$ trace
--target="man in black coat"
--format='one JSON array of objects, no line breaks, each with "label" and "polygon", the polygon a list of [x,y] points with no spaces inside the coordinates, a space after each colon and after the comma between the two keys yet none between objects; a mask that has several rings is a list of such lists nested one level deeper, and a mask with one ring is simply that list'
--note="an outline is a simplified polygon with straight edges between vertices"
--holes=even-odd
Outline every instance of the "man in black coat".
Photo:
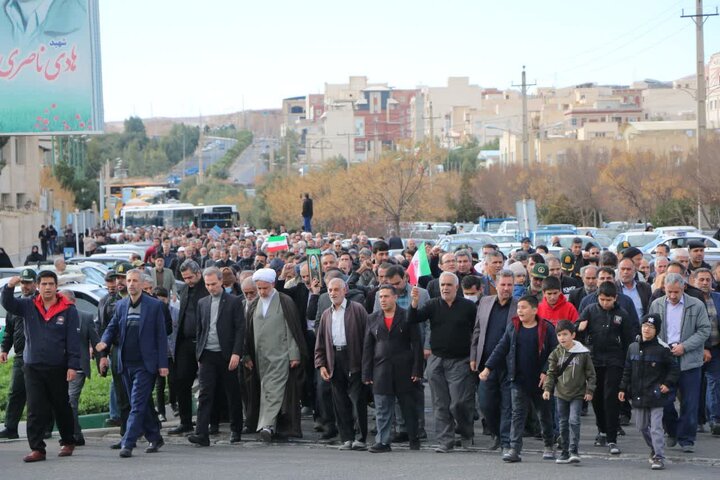
[{"label": "man in black coat", "polygon": [[203,271],[204,284],[210,294],[199,300],[197,312],[196,357],[199,365],[198,376],[200,386],[196,427],[195,434],[188,437],[189,442],[202,446],[209,446],[209,426],[214,404],[217,384],[222,382],[227,398],[231,428],[230,443],[240,442],[242,426],[242,406],[239,380],[236,372],[243,352],[245,321],[242,299],[225,292],[222,283],[222,273],[217,267],[210,267]]},{"label": "man in black coat", "polygon": [[304,193],[303,196],[302,207],[303,227],[303,231],[308,232],[312,232],[311,222],[313,215],[313,200],[310,198],[308,193]]},{"label": "man in black coat", "polygon": [[373,453],[390,452],[390,435],[392,428],[392,417],[396,396],[404,416],[410,442],[410,449],[418,450],[420,443],[418,439],[418,419],[416,413],[413,383],[421,381],[423,364],[422,342],[418,325],[407,324],[407,311],[396,306],[397,295],[393,287],[383,284],[378,293],[381,309],[370,315],[368,319],[362,359],[362,378],[364,383],[372,386],[374,396],[377,430],[376,443],[368,449]]},{"label": "man in black coat", "polygon": [[186,286],[179,292],[180,300],[180,310],[178,320],[178,328],[174,352],[176,375],[176,392],[179,410],[180,424],[176,427],[169,430],[168,434],[177,435],[192,432],[192,386],[196,377],[198,367],[196,355],[197,315],[197,308],[199,300],[207,296],[208,292],[204,284],[200,267],[194,260],[186,260],[179,269]]}]

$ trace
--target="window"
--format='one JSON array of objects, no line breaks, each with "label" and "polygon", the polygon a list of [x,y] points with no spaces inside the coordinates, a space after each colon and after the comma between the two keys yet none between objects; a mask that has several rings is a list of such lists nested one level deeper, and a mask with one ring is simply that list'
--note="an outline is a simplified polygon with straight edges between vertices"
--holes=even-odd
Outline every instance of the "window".
[{"label": "window", "polygon": [[16,162],[15,160],[16,165],[24,165],[26,162],[27,149],[26,146],[26,139],[22,138],[16,138],[16,147],[15,156]]}]

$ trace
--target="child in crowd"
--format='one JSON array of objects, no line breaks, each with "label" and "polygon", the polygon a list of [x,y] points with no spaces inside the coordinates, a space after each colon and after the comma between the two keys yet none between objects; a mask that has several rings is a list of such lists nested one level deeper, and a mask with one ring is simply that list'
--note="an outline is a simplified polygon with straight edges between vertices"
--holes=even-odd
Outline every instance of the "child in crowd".
[{"label": "child in crowd", "polygon": [[503,457],[503,461],[510,463],[520,462],[525,422],[531,403],[539,414],[544,445],[543,460],[554,460],[553,445],[554,441],[551,403],[543,399],[542,390],[546,374],[545,369],[548,357],[557,345],[557,341],[553,324],[538,317],[538,300],[533,296],[526,295],[518,300],[517,315],[508,326],[503,336],[486,363],[486,367],[479,375],[481,381],[486,381],[491,371],[506,364],[508,377],[511,383],[512,417],[510,439],[510,449]]},{"label": "child in crowd", "polygon": [[538,316],[549,321],[555,326],[559,320],[563,319],[575,322],[579,316],[575,306],[568,302],[562,291],[561,281],[557,277],[549,276],[543,280],[542,284],[543,300],[539,303]]},{"label": "child in crowd", "polygon": [[596,375],[590,352],[584,345],[575,339],[576,333],[574,324],[567,320],[560,320],[556,327],[556,333],[559,345],[553,350],[548,359],[548,371],[544,386],[543,400],[550,400],[554,390],[557,416],[559,422],[561,455],[556,460],[557,464],[579,463],[580,459],[578,452],[583,401],[591,401],[595,387]]},{"label": "child in crowd", "polygon": [[679,379],[679,367],[668,346],[660,341],[657,337],[661,327],[661,316],[649,313],[641,318],[641,340],[631,344],[628,350],[618,396],[620,401],[631,400],[637,427],[651,450],[650,458],[651,470],[664,470],[664,455],[665,441],[662,421],[664,408],[669,390]]}]

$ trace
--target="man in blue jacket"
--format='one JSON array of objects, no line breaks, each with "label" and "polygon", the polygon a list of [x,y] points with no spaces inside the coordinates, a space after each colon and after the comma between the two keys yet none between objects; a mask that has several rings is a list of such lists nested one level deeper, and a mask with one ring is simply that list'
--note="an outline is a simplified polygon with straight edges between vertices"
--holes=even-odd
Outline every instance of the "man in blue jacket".
[{"label": "man in blue jacket", "polygon": [[80,370],[80,340],[78,332],[79,319],[77,309],[62,296],[57,294],[57,275],[49,271],[41,271],[38,276],[39,295],[33,298],[14,298],[14,289],[21,281],[20,277],[12,277],[2,292],[2,306],[8,311],[25,319],[25,348],[23,353],[25,382],[27,393],[27,427],[28,441],[32,452],[22,459],[28,463],[46,460],[45,443],[43,439],[46,427],[50,422],[53,413],[62,439],[59,457],[71,456],[75,448],[73,411],[70,407],[67,384],[76,378],[76,370]]},{"label": "man in blue jacket", "polygon": [[130,458],[138,437],[144,434],[149,443],[145,453],[155,453],[164,445],[159,422],[152,405],[152,392],[158,375],[167,377],[168,371],[167,355],[168,343],[162,302],[142,292],[142,271],[136,269],[128,271],[126,278],[128,296],[116,304],[115,313],[95,350],[101,352],[116,339],[119,339],[118,372],[122,375],[126,391],[130,400],[130,414],[127,421],[126,430],[121,442],[120,458]]}]

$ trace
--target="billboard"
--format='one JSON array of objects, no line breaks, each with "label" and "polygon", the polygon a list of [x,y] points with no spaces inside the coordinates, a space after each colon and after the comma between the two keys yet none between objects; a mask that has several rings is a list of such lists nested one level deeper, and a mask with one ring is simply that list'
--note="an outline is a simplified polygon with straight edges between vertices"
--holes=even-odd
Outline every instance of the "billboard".
[{"label": "billboard", "polygon": [[5,0],[0,3],[0,134],[24,135],[71,134],[98,132],[103,130],[103,112],[98,20],[98,0]]}]

